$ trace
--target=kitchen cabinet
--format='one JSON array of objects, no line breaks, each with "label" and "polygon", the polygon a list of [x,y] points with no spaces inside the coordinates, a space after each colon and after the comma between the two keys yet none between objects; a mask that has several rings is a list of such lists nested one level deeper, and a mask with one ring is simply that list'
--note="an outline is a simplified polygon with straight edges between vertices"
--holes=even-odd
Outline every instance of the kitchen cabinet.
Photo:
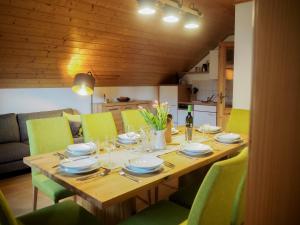
[{"label": "kitchen cabinet", "polygon": [[194,127],[198,127],[204,124],[216,125],[216,106],[204,105],[194,105]]}]

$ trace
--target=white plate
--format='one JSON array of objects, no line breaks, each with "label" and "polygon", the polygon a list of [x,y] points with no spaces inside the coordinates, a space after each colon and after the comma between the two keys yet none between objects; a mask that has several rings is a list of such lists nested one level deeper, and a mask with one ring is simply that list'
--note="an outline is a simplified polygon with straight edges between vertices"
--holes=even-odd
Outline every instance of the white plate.
[{"label": "white plate", "polygon": [[216,140],[223,143],[235,143],[240,141],[241,139],[239,134],[229,133],[227,133],[225,134],[216,135],[215,137],[215,141]]},{"label": "white plate", "polygon": [[140,138],[140,135],[134,132],[130,132],[126,133],[123,134],[119,135],[118,134],[118,139],[124,141],[135,141]]},{"label": "white plate", "polygon": [[81,144],[77,144],[69,145],[67,146],[67,150],[73,153],[74,152],[81,152],[79,153],[85,152],[89,152],[96,149],[95,148],[95,147],[93,143],[79,143]]},{"label": "white plate", "polygon": [[60,167],[62,167],[65,169],[71,169],[82,170],[90,168],[98,163],[98,159],[95,157],[86,157],[82,156],[84,157],[75,157],[71,159],[65,159],[60,162]]},{"label": "white plate", "polygon": [[196,152],[193,152],[181,150],[182,154],[185,154],[189,156],[200,156],[205,155],[212,152],[211,150],[205,151],[207,152],[204,151],[200,153]]},{"label": "white plate", "polygon": [[132,167],[127,165],[127,166],[125,165],[124,169],[132,173],[137,174],[147,174],[156,172],[162,169],[162,166],[159,166],[153,169],[148,169],[134,168]]},{"label": "white plate", "polygon": [[81,152],[71,151],[67,149],[66,151],[69,157],[74,157],[83,156],[90,155],[96,152],[95,151],[94,149],[90,151],[85,152]]},{"label": "white plate", "polygon": [[149,170],[154,169],[160,166],[164,161],[161,159],[157,157],[153,156],[143,156],[138,158],[130,160],[131,161],[127,164],[132,168],[134,169],[136,168],[141,169],[145,169]]},{"label": "white plate", "polygon": [[74,174],[79,174],[86,173],[99,169],[101,166],[101,164],[99,163],[95,164],[94,166],[84,169],[79,169],[81,170],[68,168],[62,167],[60,167],[60,170],[65,173]]},{"label": "white plate", "polygon": [[221,132],[221,127],[209,125],[203,125],[196,129],[197,131],[202,132],[214,134],[220,132]]},{"label": "white plate", "polygon": [[188,143],[182,146],[182,148],[183,151],[186,151],[199,154],[205,154],[213,150],[211,148],[209,145],[207,145],[199,143]]}]

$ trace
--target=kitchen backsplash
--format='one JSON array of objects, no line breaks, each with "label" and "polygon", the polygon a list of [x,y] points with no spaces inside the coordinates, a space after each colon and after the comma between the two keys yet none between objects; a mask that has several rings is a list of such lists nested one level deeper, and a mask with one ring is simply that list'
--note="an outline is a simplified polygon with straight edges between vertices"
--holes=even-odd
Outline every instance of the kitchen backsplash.
[{"label": "kitchen backsplash", "polygon": [[[197,96],[197,100],[206,100],[213,95],[216,97],[213,99],[215,102],[217,97],[218,91],[218,81],[216,80],[202,80],[204,81],[199,81],[192,83],[193,87],[197,87],[199,91],[198,90]],[[225,97],[226,105],[230,106],[231,104],[232,106],[232,90],[233,90],[232,86],[233,82],[228,80],[226,82],[226,99]]]},{"label": "kitchen backsplash", "polygon": [[202,80],[204,81],[199,81],[192,83],[193,87],[197,87],[199,91],[198,90],[197,96],[197,100],[205,100],[209,97],[213,95],[217,96],[217,80]]}]

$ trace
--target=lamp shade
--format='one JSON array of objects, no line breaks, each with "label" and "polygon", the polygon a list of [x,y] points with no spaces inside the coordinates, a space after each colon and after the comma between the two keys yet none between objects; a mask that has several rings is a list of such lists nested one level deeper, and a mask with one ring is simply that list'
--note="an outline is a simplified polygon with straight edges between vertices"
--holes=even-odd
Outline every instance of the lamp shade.
[{"label": "lamp shade", "polygon": [[95,79],[90,71],[87,73],[79,73],[75,75],[72,88],[72,91],[80,95],[92,95],[94,91]]},{"label": "lamp shade", "polygon": [[233,75],[234,77],[233,73],[233,69],[226,69],[225,72],[225,76],[227,80],[233,80]]}]

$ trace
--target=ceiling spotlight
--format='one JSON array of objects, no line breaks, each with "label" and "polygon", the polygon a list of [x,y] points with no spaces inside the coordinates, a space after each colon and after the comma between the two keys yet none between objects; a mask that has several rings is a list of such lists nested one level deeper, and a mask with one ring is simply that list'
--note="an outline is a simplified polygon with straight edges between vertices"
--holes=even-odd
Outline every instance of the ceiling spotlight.
[{"label": "ceiling spotlight", "polygon": [[169,23],[174,23],[178,22],[180,18],[179,11],[178,9],[172,6],[166,5],[165,5],[163,9],[164,14],[163,17],[163,21]]},{"label": "ceiling spotlight", "polygon": [[194,15],[190,13],[187,13],[185,16],[185,22],[184,27],[187,29],[196,29],[200,27],[200,25],[199,16]]},{"label": "ceiling spotlight", "polygon": [[154,0],[138,0],[139,7],[138,9],[138,13],[144,15],[151,15],[156,13],[156,1]]}]

